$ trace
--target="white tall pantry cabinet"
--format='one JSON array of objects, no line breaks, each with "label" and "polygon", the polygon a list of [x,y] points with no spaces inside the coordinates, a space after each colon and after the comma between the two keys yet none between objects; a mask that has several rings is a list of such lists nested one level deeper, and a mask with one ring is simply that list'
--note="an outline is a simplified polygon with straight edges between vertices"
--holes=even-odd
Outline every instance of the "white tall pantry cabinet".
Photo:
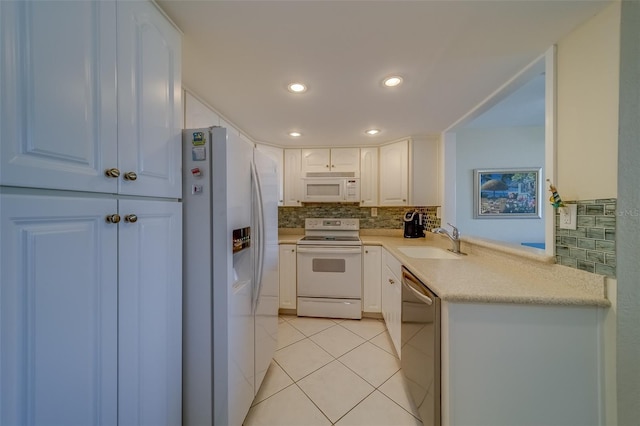
[{"label": "white tall pantry cabinet", "polygon": [[181,289],[182,229],[181,186],[181,36],[152,2],[4,2],[0,3],[0,193],[0,404],[0,425],[24,424],[109,425],[181,424]]}]

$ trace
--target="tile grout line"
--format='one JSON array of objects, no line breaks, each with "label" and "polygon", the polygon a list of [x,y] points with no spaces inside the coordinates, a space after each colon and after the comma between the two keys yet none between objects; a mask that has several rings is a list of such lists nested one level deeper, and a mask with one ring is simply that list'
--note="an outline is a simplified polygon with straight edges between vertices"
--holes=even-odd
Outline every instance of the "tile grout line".
[{"label": "tile grout line", "polygon": [[[376,348],[393,357],[399,362],[397,354],[389,352],[375,343],[370,341],[388,331],[385,325],[384,329],[368,339],[357,333],[342,325],[346,321],[337,322],[331,319],[335,324],[308,336],[292,324],[286,318],[282,317],[281,318],[304,336],[303,338],[277,350],[280,350],[305,340],[308,340],[330,356],[332,360],[297,380],[293,379],[283,366],[274,359],[274,361],[283,371],[292,382],[284,388],[276,392],[258,403],[255,406],[259,405],[293,385],[295,385],[305,396],[322,414],[333,426],[359,405],[377,391],[397,406],[417,420],[421,420],[381,390],[379,389],[401,370],[401,367],[396,370],[378,386],[371,383],[339,359],[368,342]],[[300,386],[298,382],[315,373],[333,362],[337,361],[363,381],[373,387],[373,390],[353,406],[335,422],[332,422],[327,415]],[[339,325],[345,330],[363,339],[364,341],[346,352],[337,357],[330,353],[319,344],[312,340],[311,337],[334,327],[335,325]],[[376,319],[377,322],[382,322]]]}]

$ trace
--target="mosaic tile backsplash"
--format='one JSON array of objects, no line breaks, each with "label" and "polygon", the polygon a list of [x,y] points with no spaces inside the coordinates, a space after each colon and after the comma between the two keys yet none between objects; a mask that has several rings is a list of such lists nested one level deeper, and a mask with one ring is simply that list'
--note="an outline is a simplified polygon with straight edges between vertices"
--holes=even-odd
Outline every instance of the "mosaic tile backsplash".
[{"label": "mosaic tile backsplash", "polygon": [[414,206],[392,207],[377,207],[378,216],[374,217],[371,216],[371,207],[360,207],[356,205],[333,203],[321,203],[316,204],[306,204],[301,207],[278,207],[279,225],[280,228],[304,228],[304,222],[306,218],[356,218],[360,219],[360,229],[403,229],[404,225],[403,218],[406,212],[412,210],[417,210],[427,214],[427,227],[430,229],[435,228],[440,226],[440,219],[436,217],[436,207]]},{"label": "mosaic tile backsplash", "polygon": [[577,204],[577,230],[560,229],[559,225],[560,221],[558,211],[556,211],[555,221],[556,239],[556,261],[560,264],[611,277],[616,277],[616,262],[615,241],[616,219],[616,199],[600,199],[596,200],[567,202],[567,204]]}]

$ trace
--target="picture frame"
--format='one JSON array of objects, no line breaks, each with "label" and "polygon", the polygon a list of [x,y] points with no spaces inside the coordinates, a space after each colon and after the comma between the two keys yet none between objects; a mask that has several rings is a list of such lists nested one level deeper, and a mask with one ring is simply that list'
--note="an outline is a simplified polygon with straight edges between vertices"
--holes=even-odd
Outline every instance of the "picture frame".
[{"label": "picture frame", "polygon": [[484,169],[474,169],[474,219],[536,218],[541,219],[542,215],[542,168],[537,167],[529,168],[506,168]]}]

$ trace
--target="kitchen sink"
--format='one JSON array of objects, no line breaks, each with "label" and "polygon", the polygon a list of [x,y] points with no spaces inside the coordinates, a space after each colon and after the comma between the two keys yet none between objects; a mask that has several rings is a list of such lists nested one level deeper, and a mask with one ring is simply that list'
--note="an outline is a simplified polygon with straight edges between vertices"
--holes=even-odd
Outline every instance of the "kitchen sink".
[{"label": "kitchen sink", "polygon": [[406,246],[402,247],[398,247],[398,250],[407,256],[412,258],[427,259],[460,259],[461,256],[455,254],[447,250],[435,247],[425,246],[421,247],[411,246]]}]

